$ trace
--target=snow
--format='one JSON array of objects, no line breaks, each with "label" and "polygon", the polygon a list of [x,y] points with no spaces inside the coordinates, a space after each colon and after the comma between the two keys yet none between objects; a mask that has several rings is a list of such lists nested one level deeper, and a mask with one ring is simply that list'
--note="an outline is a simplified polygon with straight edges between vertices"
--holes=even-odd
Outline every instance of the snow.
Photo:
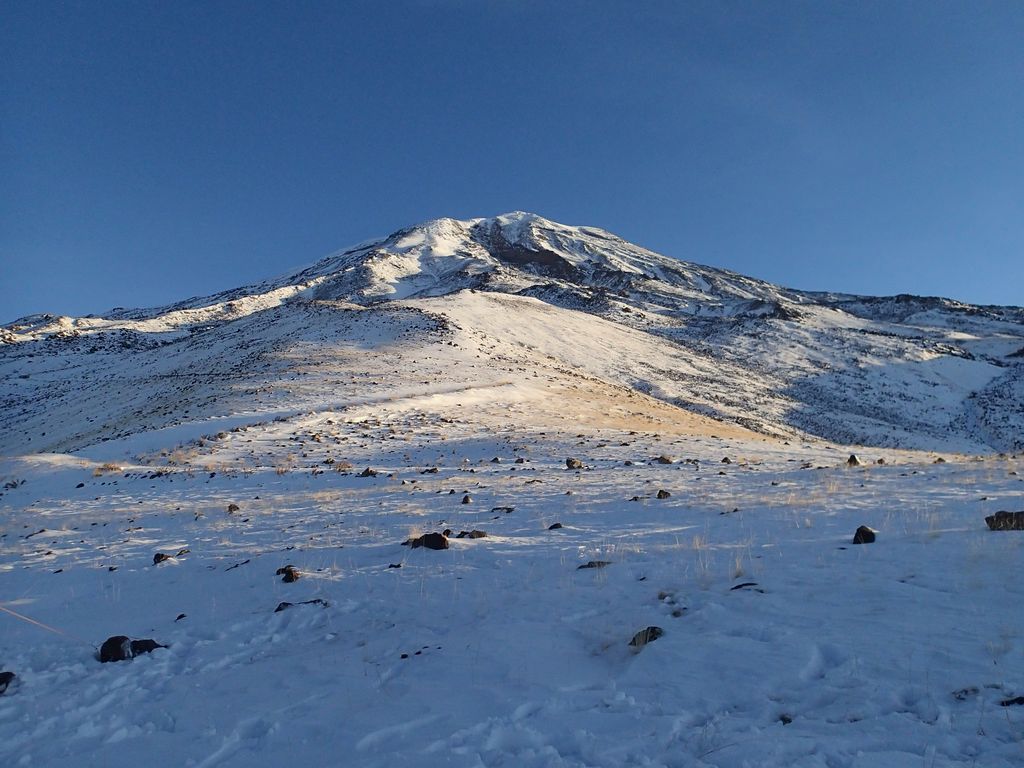
[{"label": "snow", "polygon": [[[1018,765],[1024,710],[998,704],[1024,692],[1024,617],[1012,607],[1024,597],[1016,573],[1024,537],[985,530],[983,514],[1023,505],[1022,458],[955,459],[933,465],[931,455],[857,449],[866,462],[885,456],[888,465],[849,469],[846,447],[590,427],[519,427],[487,411],[515,387],[492,389],[489,402],[440,393],[271,422],[229,434],[181,467],[155,461],[93,475],[94,462],[8,458],[1,475],[26,481],[0,498],[6,533],[0,541],[6,607],[68,634],[58,635],[3,614],[0,659],[19,675],[16,689],[0,698],[0,760],[9,765],[129,766],[157,755],[187,766],[294,764],[604,766],[633,765]],[[124,663],[99,665],[90,646],[121,632],[171,645]],[[445,528],[488,531],[486,539],[453,539],[448,551],[409,550],[399,544],[414,533]],[[655,624],[666,634],[638,651],[627,645],[634,633]],[[852,546],[852,531],[863,523],[879,531],[876,544]],[[299,582],[283,585],[274,571],[287,563],[301,570]],[[306,454],[282,474],[271,464],[292,449]],[[153,567],[152,553],[186,548],[190,553]],[[355,466],[342,474],[321,462],[345,456]],[[275,614],[276,604],[317,598],[329,605],[297,605]],[[576,566],[595,559],[612,561],[605,569],[578,570]],[[567,471],[565,456],[579,456],[587,469]],[[354,475],[364,465],[382,471],[375,479]],[[651,459],[667,452],[681,461],[662,466]]]}]

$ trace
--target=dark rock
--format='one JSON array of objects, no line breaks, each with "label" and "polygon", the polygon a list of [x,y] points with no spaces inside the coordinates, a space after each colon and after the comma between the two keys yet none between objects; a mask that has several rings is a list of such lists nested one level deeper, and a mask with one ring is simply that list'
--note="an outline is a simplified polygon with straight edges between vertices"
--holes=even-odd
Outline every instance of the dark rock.
[{"label": "dark rock", "polygon": [[443,550],[449,548],[449,542],[445,535],[438,533],[428,533],[415,538],[411,538],[404,543],[414,549],[422,547],[434,550]]},{"label": "dark rock", "polygon": [[946,463],[946,462],[945,458],[939,457],[935,459],[934,464],[941,464]]},{"label": "dark rock", "polygon": [[1018,512],[999,511],[993,515],[985,518],[985,521],[991,531],[1024,530],[1024,511]]},{"label": "dark rock", "polygon": [[111,636],[101,646],[99,652],[99,661],[102,663],[122,661],[131,659],[138,655],[150,652],[158,648],[167,648],[151,639],[133,640],[126,636]]},{"label": "dark rock", "polygon": [[475,539],[482,538],[487,536],[486,532],[479,530],[473,530],[468,532],[466,531],[461,531],[455,538],[466,538]]},{"label": "dark rock", "polygon": [[83,483],[85,482],[80,482],[75,486],[77,490],[78,489],[83,488],[85,484]]},{"label": "dark rock", "polygon": [[864,464],[859,457],[855,454],[851,454],[847,460],[846,464],[850,467],[862,466]]},{"label": "dark rock", "polygon": [[859,544],[874,543],[876,539],[876,532],[866,526],[860,526],[856,531],[852,543],[855,544]]},{"label": "dark rock", "polygon": [[566,465],[567,469],[574,470],[582,469],[583,465],[582,461],[576,458],[570,458],[572,457],[566,459]]},{"label": "dark rock", "polygon": [[675,459],[666,455],[661,455],[654,460],[656,464],[661,464],[666,465],[675,463]]},{"label": "dark rock", "polygon": [[15,673],[9,671],[0,672],[0,694],[3,694],[13,682],[16,677]]},{"label": "dark rock", "polygon": [[438,467],[432,467],[421,471],[420,474],[437,474],[439,471]]},{"label": "dark rock", "polygon": [[779,716],[779,720],[783,725],[787,725],[792,723],[793,719],[790,715],[786,714],[782,714]]},{"label": "dark rock", "polygon": [[326,601],[317,598],[297,603],[294,603],[283,601],[279,603],[274,612],[280,612],[297,605],[320,605],[324,607],[328,605]]},{"label": "dark rock", "polygon": [[[742,589],[751,588],[757,588],[758,584],[755,582],[745,582],[736,585],[730,588],[730,591],[734,591]],[[756,591],[763,593],[763,590],[757,589]]]},{"label": "dark rock", "polygon": [[173,555],[159,552],[153,555],[153,566],[170,559],[180,557],[190,552],[189,548],[183,548]]},{"label": "dark rock", "polygon": [[187,615],[185,613],[181,613],[175,618],[175,622],[177,622],[181,620],[182,619],[187,618]]},{"label": "dark rock", "polygon": [[462,504],[468,504],[472,503],[472,499],[470,495],[466,494],[461,501]]},{"label": "dark rock", "polygon": [[579,566],[578,566],[577,570],[588,569],[598,569],[603,568],[612,563],[609,561],[593,560]]},{"label": "dark rock", "polygon": [[356,476],[360,477],[374,477],[378,476],[379,472],[368,467],[365,469]]},{"label": "dark rock", "polygon": [[517,457],[514,462],[516,464],[524,464],[526,461],[526,459],[522,457]]},{"label": "dark rock", "polygon": [[388,565],[388,569],[399,569],[403,567],[402,564],[391,563]]},{"label": "dark rock", "polygon": [[277,570],[275,575],[279,575],[283,577],[282,580],[283,583],[292,583],[298,580],[301,576],[300,572],[292,565],[287,565]]},{"label": "dark rock", "polygon": [[721,461],[721,463],[726,464],[731,464],[732,460],[728,457],[724,457]]},{"label": "dark rock", "polygon": [[555,522],[549,526],[547,530],[555,530],[563,528],[563,524],[559,522]]},{"label": "dark rock", "polygon": [[663,636],[664,632],[662,628],[655,626],[649,626],[635,634],[629,643],[629,645],[638,649],[655,640]]},{"label": "dark rock", "polygon": [[513,512],[515,508],[514,506],[498,506],[491,509],[491,513],[503,513],[508,514]]},{"label": "dark rock", "polygon": [[657,499],[665,499],[670,498],[671,494],[668,490],[660,489],[656,494]]},{"label": "dark rock", "polygon": [[240,511],[240,506],[234,503],[228,505],[227,510],[228,514]]},{"label": "dark rock", "polygon": [[495,457],[491,459],[491,463],[501,463],[501,461],[500,457]]},{"label": "dark rock", "polygon": [[447,528],[442,531],[442,535],[446,537],[451,537],[453,533],[452,529],[448,528]]},{"label": "dark rock", "polygon": [[1015,706],[1024,706],[1024,696],[1020,696],[1011,698],[1000,701],[1000,706],[1004,707]]}]

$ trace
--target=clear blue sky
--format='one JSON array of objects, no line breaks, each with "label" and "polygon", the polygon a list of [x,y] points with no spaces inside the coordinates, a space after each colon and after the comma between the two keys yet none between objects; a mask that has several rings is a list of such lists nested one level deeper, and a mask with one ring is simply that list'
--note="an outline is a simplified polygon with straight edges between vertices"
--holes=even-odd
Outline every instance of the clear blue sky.
[{"label": "clear blue sky", "polygon": [[436,216],[473,217],[522,209],[567,223],[597,225],[660,252],[797,287],[880,294],[904,292],[945,295],[977,303],[1024,303],[1024,2],[592,2],[512,0],[390,2],[54,2],[6,0],[0,29],[0,322],[38,311],[77,314],[164,303],[278,275],[346,245]]}]

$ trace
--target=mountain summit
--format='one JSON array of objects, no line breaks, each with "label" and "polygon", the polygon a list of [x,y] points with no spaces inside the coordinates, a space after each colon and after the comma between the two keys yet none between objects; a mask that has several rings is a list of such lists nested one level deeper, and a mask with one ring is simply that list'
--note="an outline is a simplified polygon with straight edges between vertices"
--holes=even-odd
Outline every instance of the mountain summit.
[{"label": "mountain summit", "polygon": [[597,402],[637,400],[662,415],[710,420],[778,438],[821,439],[842,443],[958,451],[1012,450],[1024,439],[1024,309],[1009,307],[977,307],[945,299],[901,295],[883,298],[799,291],[654,253],[598,228],[562,225],[532,213],[514,212],[490,218],[433,220],[326,257],[308,268],[276,279],[160,308],[113,311],[102,317],[30,316],[0,328],[2,452],[78,450],[171,429],[184,436],[207,429],[213,420],[251,421],[383,398],[436,396],[440,389],[501,391],[511,402],[550,403],[553,392]]}]

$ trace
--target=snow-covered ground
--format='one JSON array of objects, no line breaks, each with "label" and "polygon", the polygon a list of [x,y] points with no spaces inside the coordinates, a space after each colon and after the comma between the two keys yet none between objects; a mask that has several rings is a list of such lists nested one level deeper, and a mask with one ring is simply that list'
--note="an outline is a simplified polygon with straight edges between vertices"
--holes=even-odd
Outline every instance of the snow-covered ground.
[{"label": "snow-covered ground", "polygon": [[[120,310],[102,318],[29,317],[0,330],[0,668],[17,676],[0,698],[0,766],[650,766],[993,767],[1024,765],[1023,531],[987,531],[985,515],[1024,509],[1022,434],[1024,311],[968,307],[944,300],[804,294],[652,254],[602,232],[515,214],[466,222],[442,220],[337,254],[285,279],[156,310]],[[96,646],[118,634],[168,645],[128,661],[100,664]],[[449,549],[403,547],[412,537],[450,530]],[[861,524],[878,531],[875,543],[851,543]],[[286,584],[278,570],[291,565],[301,578]]]},{"label": "snow-covered ground", "polygon": [[[553,422],[577,401],[564,393],[555,409],[511,386],[486,393],[430,392],[266,422],[162,456],[149,452],[114,468],[80,456],[47,454],[4,460],[2,479],[20,483],[0,498],[3,606],[63,634],[0,613],[0,665],[19,676],[0,702],[0,764],[22,766],[244,765],[667,766],[1016,766],[1024,759],[1024,707],[999,705],[1024,693],[1024,591],[1019,578],[1024,532],[988,532],[982,517],[999,509],[1024,509],[1022,458],[950,456],[871,450],[859,454],[867,466],[847,468],[848,448],[741,436],[713,436],[707,426],[665,418],[658,433],[646,427],[662,405],[644,400],[612,428]],[[124,663],[99,664],[93,646],[118,633],[170,645]],[[445,529],[486,532],[484,539],[452,538],[446,552],[401,546],[411,536]],[[649,625],[665,632],[638,650],[629,641]],[[879,531],[874,544],[850,544],[859,524]],[[602,410],[599,393],[579,393],[578,407]],[[275,571],[294,564],[302,578],[286,585]],[[496,413],[526,405],[529,417],[502,420]],[[153,554],[189,552],[154,566]]]}]

